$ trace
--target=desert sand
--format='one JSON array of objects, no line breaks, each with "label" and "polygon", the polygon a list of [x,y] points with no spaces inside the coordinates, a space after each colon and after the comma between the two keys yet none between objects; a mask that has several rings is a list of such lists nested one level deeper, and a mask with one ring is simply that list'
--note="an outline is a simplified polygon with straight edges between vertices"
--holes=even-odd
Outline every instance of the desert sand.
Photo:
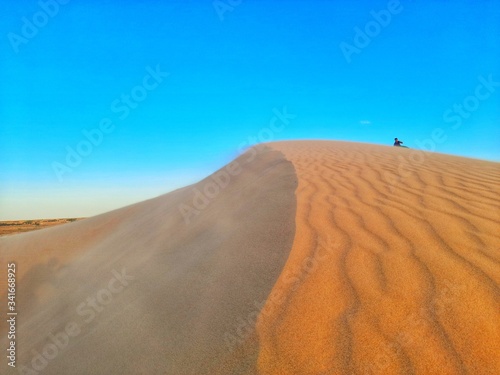
[{"label": "desert sand", "polygon": [[[10,371],[5,358],[0,361],[0,373],[71,374],[500,374],[500,234],[500,164],[401,148],[344,142],[299,141],[271,143],[251,149],[232,163],[198,183],[134,205],[66,225],[0,238],[0,313],[6,317],[6,263],[17,263],[17,369]],[[0,325],[1,350],[8,347],[6,325]]]},{"label": "desert sand", "polygon": [[36,230],[45,229],[45,228],[68,223],[84,219],[82,218],[60,218],[58,219],[48,219],[26,220],[0,221],[0,236],[16,234],[29,231]]}]

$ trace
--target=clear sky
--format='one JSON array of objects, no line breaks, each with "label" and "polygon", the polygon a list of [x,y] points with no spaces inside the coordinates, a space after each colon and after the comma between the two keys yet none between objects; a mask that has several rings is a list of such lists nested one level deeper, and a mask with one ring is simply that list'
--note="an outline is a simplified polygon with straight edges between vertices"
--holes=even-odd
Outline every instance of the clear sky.
[{"label": "clear sky", "polygon": [[500,2],[492,0],[361,1],[209,0],[150,1],[96,0],[22,0],[4,2],[0,23],[0,220],[88,216],[158,195],[200,180],[234,158],[248,142],[268,140],[313,139],[345,140],[391,145],[395,136],[413,148],[431,148],[439,152],[500,161]]}]

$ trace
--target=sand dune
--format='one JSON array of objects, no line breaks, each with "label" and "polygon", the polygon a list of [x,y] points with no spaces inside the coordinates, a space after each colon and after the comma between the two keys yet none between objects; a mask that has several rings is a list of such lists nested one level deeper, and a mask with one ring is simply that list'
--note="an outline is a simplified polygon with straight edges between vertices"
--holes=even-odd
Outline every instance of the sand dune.
[{"label": "sand dune", "polygon": [[[18,266],[18,369],[48,374],[499,374],[500,310],[500,235],[500,164],[397,148],[341,142],[276,142],[254,149],[203,181],[157,198],[79,222],[35,232],[0,238],[0,265],[15,261]],[[0,327],[0,345],[7,347],[5,325]],[[5,294],[5,280],[0,280],[0,296]],[[10,370],[3,361],[0,372]],[[5,317],[5,304],[0,311]]]},{"label": "sand dune", "polygon": [[[232,178],[216,196],[212,177],[164,196],[89,219],[59,227],[2,238],[0,244],[2,269],[10,260],[18,263],[19,320],[18,325],[18,364],[49,374],[210,374],[216,371],[236,372],[255,366],[257,354],[256,340],[252,341],[240,319],[256,318],[259,311],[254,302],[264,303],[284,264],[293,241],[296,179],[292,164],[284,159],[280,152],[263,149],[257,155],[243,155],[229,171],[225,168],[215,176]],[[52,335],[65,334],[67,324],[76,323],[78,330],[70,325],[70,332],[79,331],[55,357],[44,362],[36,353],[51,356]],[[190,205],[194,210],[193,199],[199,197],[197,191],[212,193],[213,198],[206,201],[200,198],[197,207],[202,209],[187,222],[179,209],[181,204]],[[239,358],[235,346],[246,340],[245,358]],[[237,341],[224,338],[245,331]],[[2,348],[7,346],[2,332]],[[2,361],[2,372],[9,368]]]},{"label": "sand dune", "polygon": [[499,374],[500,312],[499,308],[500,254],[499,224],[500,220],[499,191],[500,169],[498,164],[402,149],[332,142],[274,144],[294,164],[298,176],[296,230],[294,243],[287,263],[269,298],[258,327],[260,340],[259,369],[262,374],[463,374]]}]

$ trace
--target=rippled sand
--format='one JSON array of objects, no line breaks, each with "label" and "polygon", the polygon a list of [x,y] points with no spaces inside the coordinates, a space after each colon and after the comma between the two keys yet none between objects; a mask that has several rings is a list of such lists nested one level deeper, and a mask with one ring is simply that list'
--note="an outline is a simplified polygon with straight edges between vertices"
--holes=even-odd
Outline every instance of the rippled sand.
[{"label": "rippled sand", "polygon": [[294,142],[274,145],[293,163],[298,177],[296,227],[295,238],[289,258],[273,291],[277,299],[269,298],[267,305],[269,313],[262,316],[258,329],[260,339],[259,368],[261,374],[494,374],[500,371],[500,306],[499,302],[500,264],[500,168],[499,164],[404,149],[335,142]]},{"label": "rippled sand", "polygon": [[[342,142],[300,141],[272,143],[249,151],[231,164],[196,184],[150,200],[64,226],[0,238],[0,267],[15,260],[18,270],[18,365],[46,374],[392,374],[500,374],[499,350],[500,334],[500,230],[500,164],[399,148]],[[42,358],[56,336],[70,323],[75,323],[81,331],[58,349],[54,358]],[[5,325],[0,326],[0,346],[7,346]],[[124,271],[128,278],[120,284],[111,280]],[[0,280],[0,295],[5,295],[5,280]],[[186,215],[186,206],[196,209]]]}]

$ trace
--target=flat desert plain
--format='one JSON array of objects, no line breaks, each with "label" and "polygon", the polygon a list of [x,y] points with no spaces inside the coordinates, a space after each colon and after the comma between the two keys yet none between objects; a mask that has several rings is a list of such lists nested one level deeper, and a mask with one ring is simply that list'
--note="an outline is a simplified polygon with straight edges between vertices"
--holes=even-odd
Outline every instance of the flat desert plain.
[{"label": "flat desert plain", "polygon": [[[6,264],[16,263],[16,369],[9,368],[5,354],[0,362],[0,373],[41,374],[232,374],[500,374],[500,230],[500,164],[395,147],[328,141],[271,142],[251,149],[231,163],[200,182],[147,201],[70,224],[0,238],[0,314],[7,317]],[[0,345],[4,354],[9,345],[6,323],[0,325]]]},{"label": "flat desert plain", "polygon": [[67,218],[63,219],[50,219],[28,220],[1,221],[0,222],[0,236],[8,235],[12,234],[16,234],[29,231],[42,229],[53,226],[58,225],[64,224],[83,219],[81,218]]}]

